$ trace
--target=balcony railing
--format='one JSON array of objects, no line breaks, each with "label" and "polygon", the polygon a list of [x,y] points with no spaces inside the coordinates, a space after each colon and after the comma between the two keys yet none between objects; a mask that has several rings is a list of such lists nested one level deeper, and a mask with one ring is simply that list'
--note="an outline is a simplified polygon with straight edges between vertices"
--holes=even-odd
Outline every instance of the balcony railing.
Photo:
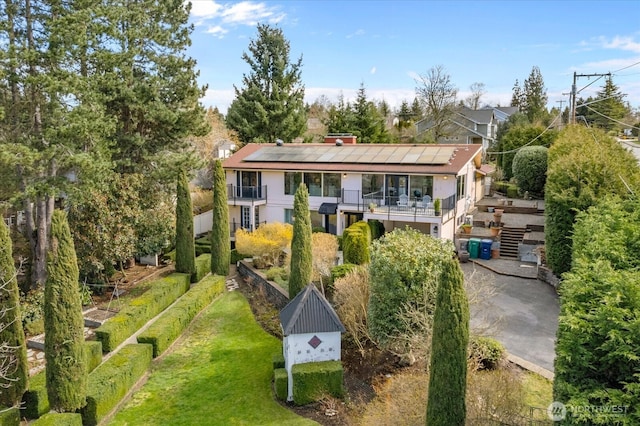
[{"label": "balcony railing", "polygon": [[267,186],[243,186],[227,185],[227,200],[267,200]]},{"label": "balcony railing", "polygon": [[[364,194],[357,190],[343,190],[341,199],[338,202],[344,205],[354,206],[359,211],[365,211],[370,209],[370,205],[375,204],[374,213],[390,215],[428,216],[437,216],[432,202],[424,206],[422,197],[410,197],[406,205],[400,203],[400,197],[396,196],[385,196],[382,191],[372,193]],[[452,194],[451,196],[441,199],[440,215],[446,216],[451,211],[455,209],[456,195]]]}]

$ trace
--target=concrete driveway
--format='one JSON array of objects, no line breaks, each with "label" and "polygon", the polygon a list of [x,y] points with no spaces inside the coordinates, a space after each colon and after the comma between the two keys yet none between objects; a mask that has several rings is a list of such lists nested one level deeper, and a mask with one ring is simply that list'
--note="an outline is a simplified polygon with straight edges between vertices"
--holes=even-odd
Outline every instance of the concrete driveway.
[{"label": "concrete driveway", "polygon": [[490,323],[495,324],[490,329],[492,336],[503,343],[508,352],[527,361],[552,372],[555,354],[555,341],[559,312],[559,300],[554,288],[538,280],[502,275],[470,262],[460,264],[466,278],[474,272],[483,276],[482,280],[486,282],[488,296],[479,298],[479,302],[470,304],[472,328]]}]

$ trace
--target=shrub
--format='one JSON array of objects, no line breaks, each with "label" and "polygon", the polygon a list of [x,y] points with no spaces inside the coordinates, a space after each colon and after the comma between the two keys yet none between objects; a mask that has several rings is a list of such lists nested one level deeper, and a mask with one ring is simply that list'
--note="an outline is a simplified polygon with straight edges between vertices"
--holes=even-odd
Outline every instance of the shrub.
[{"label": "shrub", "polygon": [[21,293],[20,301],[21,311],[21,317],[24,330],[27,335],[32,336],[44,333],[44,312],[43,308],[44,302],[44,289],[37,289],[35,290],[31,290],[25,294],[26,293]]},{"label": "shrub", "polygon": [[213,176],[214,180],[213,185],[213,201],[211,241],[211,264],[210,269],[212,273],[225,276],[229,273],[230,255],[231,246],[230,242],[229,223],[229,214],[227,200],[226,176],[220,159],[216,159],[214,165]]},{"label": "shrub", "polygon": [[9,426],[19,426],[21,422],[20,421],[20,410],[17,408],[7,408],[0,406],[0,425]]},{"label": "shrub", "polygon": [[231,250],[230,261],[233,265],[240,261],[251,256],[238,252],[237,249],[233,249],[234,250]]},{"label": "shrub", "polygon": [[241,229],[236,230],[236,251],[243,253],[248,257],[263,257],[269,265],[277,265],[277,262],[283,252],[290,248],[293,232],[293,227],[289,224],[275,222],[265,224],[253,231],[248,231]]},{"label": "shrub", "polygon": [[102,361],[102,345],[100,341],[85,341],[84,346],[84,351],[86,359],[87,372],[93,371]]},{"label": "shrub", "polygon": [[305,405],[319,400],[326,395],[330,395],[336,397],[341,397],[344,395],[343,380],[343,368],[340,361],[323,361],[292,365],[293,389],[293,402],[298,405]]},{"label": "shrub", "polygon": [[206,275],[210,273],[211,259],[211,254],[202,254],[197,257],[195,261],[195,272],[192,276],[192,283],[197,283],[201,281]]},{"label": "shrub", "polygon": [[288,396],[288,377],[287,372],[285,368],[276,368],[274,371],[274,384],[275,394],[277,398],[283,401],[286,401]]},{"label": "shrub", "polygon": [[145,344],[132,344],[124,347],[101,365],[89,375],[87,390],[87,404],[81,410],[83,425],[88,426],[95,426],[113,409],[143,375],[149,367],[152,359],[152,346]]},{"label": "shrub", "polygon": [[355,223],[343,231],[343,257],[345,263],[350,263],[362,265],[370,262],[370,251],[369,247],[371,242],[371,231],[367,223],[363,221]]},{"label": "shrub", "polygon": [[369,275],[367,269],[362,266],[357,266],[343,277],[337,279],[334,283],[334,293],[333,298],[336,312],[348,333],[360,350],[363,350],[367,340],[370,340],[368,331],[367,320],[367,310],[369,299]]},{"label": "shrub", "polygon": [[332,268],[331,274],[333,282],[335,283],[335,281],[346,276],[348,274],[355,269],[361,265],[359,265],[348,263],[344,263],[341,265],[337,265]]},{"label": "shrub", "polygon": [[375,240],[381,237],[385,232],[384,224],[383,223],[379,221],[374,219],[375,220],[370,220],[369,219],[368,224],[370,228],[371,236],[372,240]]},{"label": "shrub", "polygon": [[289,270],[285,267],[273,267],[269,269],[268,269],[265,274],[267,279],[271,281],[279,281],[283,280],[286,281],[288,280]]},{"label": "shrub", "polygon": [[110,352],[152,318],[161,312],[189,289],[190,283],[190,275],[186,274],[174,273],[153,283],[150,289],[141,296],[133,300],[116,315],[108,320],[95,331],[97,340],[101,341],[105,353]]},{"label": "shrub", "polygon": [[160,318],[155,321],[152,325],[140,334],[137,338],[138,343],[147,343],[153,345],[153,357],[155,358],[162,354],[175,340],[191,322],[196,315],[205,307],[213,301],[213,299],[224,291],[225,278],[220,276],[211,276],[197,284],[177,301],[171,308],[164,312]]},{"label": "shrub", "polygon": [[474,369],[479,370],[492,370],[498,368],[501,364],[505,357],[506,351],[503,345],[495,339],[483,336],[475,336],[470,339],[468,352],[470,360]]},{"label": "shrub", "polygon": [[314,233],[312,236],[312,263],[313,271],[312,278],[314,282],[319,282],[324,293],[324,284],[330,280],[331,276],[331,268],[335,265],[338,253],[338,243],[337,238],[333,235],[325,233]]},{"label": "shrub", "polygon": [[284,357],[282,353],[277,353],[279,354],[274,355],[272,359],[273,368],[274,370],[278,369],[286,367],[285,366],[285,361]]},{"label": "shrub", "polygon": [[77,413],[47,413],[37,420],[31,423],[31,425],[42,426],[82,426],[82,418],[81,414]]},{"label": "shrub", "polygon": [[512,166],[515,179],[521,192],[527,191],[533,194],[539,194],[543,193],[546,179],[548,148],[541,146],[527,146],[519,150],[514,157]]}]

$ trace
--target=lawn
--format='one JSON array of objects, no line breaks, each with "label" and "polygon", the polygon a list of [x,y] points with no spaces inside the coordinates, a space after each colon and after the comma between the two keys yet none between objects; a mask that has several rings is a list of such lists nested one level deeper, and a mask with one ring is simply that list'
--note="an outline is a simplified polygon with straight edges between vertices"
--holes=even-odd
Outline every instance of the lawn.
[{"label": "lawn", "polygon": [[283,407],[274,400],[271,387],[272,367],[272,356],[281,351],[281,342],[265,332],[255,321],[247,301],[240,292],[228,292],[208,307],[191,325],[181,340],[170,353],[155,364],[147,382],[112,420],[109,425],[310,425],[317,423],[301,417]]}]

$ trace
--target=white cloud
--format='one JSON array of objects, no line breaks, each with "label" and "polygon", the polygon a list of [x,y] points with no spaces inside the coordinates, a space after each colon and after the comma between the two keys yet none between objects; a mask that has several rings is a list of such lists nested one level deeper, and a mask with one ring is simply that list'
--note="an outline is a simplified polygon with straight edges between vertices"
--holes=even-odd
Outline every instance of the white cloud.
[{"label": "white cloud", "polygon": [[640,62],[640,57],[633,58],[617,58],[599,61],[589,62],[576,67],[576,71],[581,71],[594,73],[596,72],[600,73],[604,72],[620,70],[620,69],[628,67]]},{"label": "white cloud", "polygon": [[345,37],[348,38],[352,38],[356,36],[361,36],[365,34],[365,31],[362,29],[358,29],[355,33],[349,34]]},{"label": "white cloud", "polygon": [[262,2],[244,1],[230,5],[226,4],[218,3],[214,0],[196,0],[192,2],[191,16],[196,26],[207,26],[206,33],[212,34],[217,37],[221,38],[230,31],[230,27],[241,26],[254,26],[259,22],[267,22],[271,24],[275,24],[281,22],[287,15],[280,11],[278,7],[270,6]]},{"label": "white cloud", "polygon": [[207,28],[206,33],[211,34],[220,38],[222,38],[229,31],[218,25],[214,25],[216,26],[211,26]]},{"label": "white cloud", "polygon": [[192,2],[192,7],[190,13],[192,17],[201,18],[209,18],[217,16],[222,6],[213,0],[198,0]]},{"label": "white cloud", "polygon": [[600,38],[603,47],[609,49],[613,49],[626,51],[630,51],[640,53],[640,42],[635,41],[632,37],[626,36],[615,36],[613,39],[609,40],[603,37]]},{"label": "white cloud", "polygon": [[375,74],[377,70],[375,66],[371,68],[370,73],[371,74]]},{"label": "white cloud", "polygon": [[262,21],[268,21],[272,23],[276,23],[283,19],[284,15],[282,14],[277,14],[275,8],[269,7],[264,3],[257,3],[249,1],[244,1],[233,5],[229,8],[222,11],[221,16],[223,18],[223,22],[253,26]]}]

